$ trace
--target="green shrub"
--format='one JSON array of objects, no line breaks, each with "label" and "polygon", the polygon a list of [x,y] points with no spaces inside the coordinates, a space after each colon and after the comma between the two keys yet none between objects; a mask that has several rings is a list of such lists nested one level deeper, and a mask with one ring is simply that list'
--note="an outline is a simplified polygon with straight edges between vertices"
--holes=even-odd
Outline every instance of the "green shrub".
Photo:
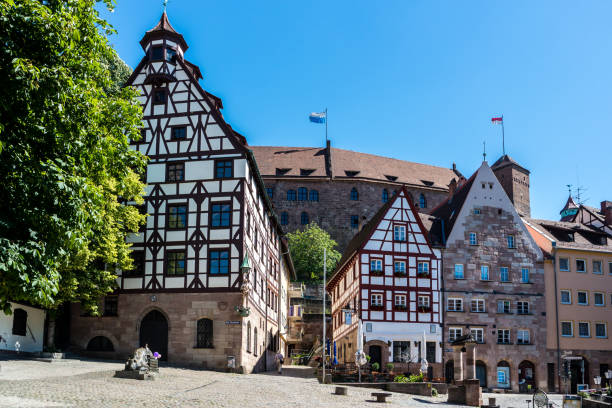
[{"label": "green shrub", "polygon": [[371,358],[371,356],[367,355],[366,354],[366,358],[367,362],[370,362]]},{"label": "green shrub", "polygon": [[394,368],[394,364],[390,363],[387,363],[386,366],[387,371],[392,372]]},{"label": "green shrub", "polygon": [[580,391],[576,394],[579,396],[584,399],[587,398],[589,398],[589,394],[588,393],[583,391]]},{"label": "green shrub", "polygon": [[371,367],[373,371],[379,371],[380,367],[380,364],[376,362],[372,363]]},{"label": "green shrub", "polygon": [[439,394],[436,388],[432,388],[432,396],[437,397]]},{"label": "green shrub", "polygon": [[398,383],[406,383],[408,382],[408,378],[406,376],[402,375],[398,375],[394,377],[393,382]]},{"label": "green shrub", "polygon": [[409,376],[408,381],[409,382],[413,383],[414,382],[422,382],[424,377],[423,373],[417,374],[419,375],[412,374]]}]

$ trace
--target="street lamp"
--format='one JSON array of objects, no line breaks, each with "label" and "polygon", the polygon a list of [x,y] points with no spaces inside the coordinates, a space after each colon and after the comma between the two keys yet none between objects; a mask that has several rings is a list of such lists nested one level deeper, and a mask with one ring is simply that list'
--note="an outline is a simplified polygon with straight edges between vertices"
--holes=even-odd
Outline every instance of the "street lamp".
[{"label": "street lamp", "polygon": [[601,391],[601,386],[600,388],[601,380],[601,376],[595,376],[594,379],[595,384],[597,385],[600,391]]}]

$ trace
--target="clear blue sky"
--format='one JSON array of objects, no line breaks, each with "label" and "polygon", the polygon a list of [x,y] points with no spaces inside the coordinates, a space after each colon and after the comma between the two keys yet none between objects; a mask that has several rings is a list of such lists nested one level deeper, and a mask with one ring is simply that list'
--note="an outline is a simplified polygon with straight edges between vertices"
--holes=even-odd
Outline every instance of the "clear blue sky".
[{"label": "clear blue sky", "polygon": [[[583,185],[587,204],[598,207],[602,199],[612,200],[612,140],[610,128],[612,85],[612,2],[608,1],[410,1],[299,1],[169,0],[168,13],[171,23],[185,38],[190,47],[185,56],[203,71],[202,87],[223,99],[225,119],[253,145],[323,146],[325,127],[307,122],[308,112],[329,109],[329,134],[333,146],[342,148],[447,167],[454,163],[468,177],[481,163],[484,140],[490,165],[502,154],[501,127],[491,125],[490,117],[504,114],[507,153],[531,171],[532,217],[557,219],[568,194],[565,184]],[[120,55],[133,68],[144,55],[138,43],[145,31],[155,26],[162,12],[162,0],[119,0],[114,14],[103,13],[119,32],[110,39]]]}]

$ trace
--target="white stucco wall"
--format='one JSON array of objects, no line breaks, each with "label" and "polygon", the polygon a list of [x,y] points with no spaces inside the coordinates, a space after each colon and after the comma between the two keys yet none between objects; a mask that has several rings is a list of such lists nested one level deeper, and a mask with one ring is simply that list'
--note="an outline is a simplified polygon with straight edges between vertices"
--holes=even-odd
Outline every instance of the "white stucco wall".
[{"label": "white stucco wall", "polygon": [[12,335],[14,313],[9,316],[0,311],[0,335],[7,343],[0,342],[0,350],[16,350],[15,345],[18,341],[20,345],[19,350],[25,352],[38,352],[42,351],[43,347],[44,325],[46,313],[44,310],[11,302],[11,308],[13,311],[18,308],[25,310],[27,314],[26,336]]}]

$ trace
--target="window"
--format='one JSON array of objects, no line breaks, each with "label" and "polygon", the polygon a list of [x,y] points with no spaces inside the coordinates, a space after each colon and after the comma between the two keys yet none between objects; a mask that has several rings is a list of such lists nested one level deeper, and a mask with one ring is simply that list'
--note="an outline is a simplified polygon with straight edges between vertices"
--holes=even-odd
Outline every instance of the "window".
[{"label": "window", "polygon": [[219,179],[228,178],[233,178],[233,160],[220,160],[215,162],[215,178]]},{"label": "window", "polygon": [[402,242],[406,241],[406,227],[402,225],[398,225],[394,226],[394,240],[397,241]]},{"label": "window", "polygon": [[382,260],[378,259],[374,259],[370,261],[370,272],[382,272]]},{"label": "window", "polygon": [[593,273],[596,274],[602,274],[602,262],[599,260],[594,260],[593,263]]},{"label": "window", "polygon": [[489,267],[487,266],[481,266],[481,273],[480,280],[485,281],[486,281],[490,280],[489,271]]},{"label": "window", "polygon": [[529,314],[529,302],[525,301],[518,301],[517,304],[517,313],[520,314]]},{"label": "window", "polygon": [[371,295],[371,306],[382,307],[383,305],[383,295],[378,293],[376,293]]},{"label": "window", "polygon": [[562,322],[561,323],[561,330],[562,336],[567,337],[573,337],[573,327],[572,322],[568,321],[564,321]]},{"label": "window", "polygon": [[477,208],[476,207],[473,211],[474,216],[475,215],[479,215],[481,214],[481,210]]},{"label": "window", "polygon": [[288,190],[286,196],[287,201],[296,201],[296,199],[297,195],[295,190]]},{"label": "window", "polygon": [[608,264],[609,274],[612,275],[612,262],[608,262]]},{"label": "window", "polygon": [[578,300],[578,304],[581,305],[588,305],[588,293],[585,291],[579,291],[577,292]]},{"label": "window", "polygon": [[462,264],[455,264],[454,267],[454,278],[457,279],[464,279],[464,265]]},{"label": "window", "polygon": [[310,190],[310,201],[314,202],[318,202],[319,200],[319,192],[316,190]]},{"label": "window", "polygon": [[249,321],[247,325],[247,341],[246,350],[249,354],[251,351],[251,339],[252,341],[251,334],[251,322]]},{"label": "window", "polygon": [[307,201],[308,199],[308,191],[305,187],[301,187],[299,188],[298,189],[298,201]]},{"label": "window", "polygon": [[140,276],[144,275],[145,265],[145,251],[132,251],[131,256],[133,264],[133,269],[123,271],[123,276],[125,277]]},{"label": "window", "polygon": [[281,215],[281,221],[280,219],[281,225],[288,225],[288,221],[289,215],[288,217],[288,212],[282,212]]},{"label": "window", "polygon": [[485,303],[484,299],[472,299],[471,302],[471,312],[478,313],[484,313],[485,311]]},{"label": "window", "polygon": [[499,344],[510,344],[510,330],[508,329],[498,329],[497,332],[497,337],[498,335],[497,342]]},{"label": "window", "polygon": [[166,61],[174,63],[174,57],[176,56],[176,52],[174,49],[167,47],[166,50]]},{"label": "window", "polygon": [[600,292],[595,292],[594,295],[594,305],[597,306],[604,306],[604,294]]},{"label": "window", "polygon": [[168,163],[167,168],[166,180],[169,182],[183,181],[185,174],[184,167],[184,163]]},{"label": "window", "polygon": [[393,341],[393,362],[410,362],[411,358],[410,357],[410,341]]},{"label": "window", "polygon": [[160,46],[156,46],[151,48],[151,60],[155,61],[159,61],[163,60],[164,54],[164,48]]},{"label": "window", "polygon": [[350,194],[350,200],[354,201],[358,201],[359,197],[359,196],[358,192],[356,188],[352,188]]},{"label": "window", "polygon": [[108,338],[104,336],[96,336],[89,341],[87,345],[87,351],[105,352],[110,351],[114,351],[114,347],[112,342]]},{"label": "window", "polygon": [[170,276],[181,275],[185,274],[185,251],[167,251],[166,268],[166,274]]},{"label": "window", "polygon": [[508,267],[500,267],[500,281],[503,282],[509,282],[509,274]]},{"label": "window", "polygon": [[560,271],[569,271],[569,259],[567,258],[559,258],[559,265]]},{"label": "window", "polygon": [[257,327],[254,328],[253,343],[253,352],[254,356],[256,356],[258,355],[258,351],[257,334]]},{"label": "window", "polygon": [[422,194],[420,194],[419,199],[419,207],[422,208],[427,208],[427,202],[425,196]]},{"label": "window", "polygon": [[418,262],[417,267],[417,274],[420,276],[428,276],[429,274],[429,263],[427,262]]},{"label": "window", "polygon": [[167,100],[167,94],[166,89],[157,89],[153,91],[153,104],[165,104]]},{"label": "window", "polygon": [[118,314],[118,296],[106,296],[104,299],[104,309],[103,316],[117,316]]},{"label": "window", "polygon": [[508,248],[512,249],[515,248],[514,237],[513,235],[507,235],[507,244]]},{"label": "window", "polygon": [[508,300],[498,300],[497,303],[497,313],[507,314],[511,313],[510,305],[510,301]]},{"label": "window", "polygon": [[171,133],[171,139],[174,140],[179,140],[186,139],[186,134],[187,136],[186,130],[186,126],[181,126],[179,127],[173,127]]},{"label": "window", "polygon": [[449,340],[450,342],[454,341],[458,338],[462,336],[462,328],[450,327],[449,330]]},{"label": "window", "polygon": [[430,297],[426,295],[419,295],[418,297],[418,301],[417,305],[418,305],[419,312],[425,312],[429,311],[430,307]]},{"label": "window", "polygon": [[186,228],[187,214],[187,206],[183,204],[179,205],[168,205],[168,216],[167,227],[170,229],[182,229]]},{"label": "window", "polygon": [[406,263],[403,261],[395,261],[394,264],[394,273],[400,275],[406,275]]},{"label": "window", "polygon": [[214,275],[225,274],[229,274],[229,251],[225,250],[213,250],[209,252],[209,273]]},{"label": "window", "polygon": [[469,235],[469,244],[472,245],[477,245],[478,243],[477,234],[473,232],[470,232]]},{"label": "window", "polygon": [[406,295],[395,295],[394,299],[394,303],[396,307],[397,306],[405,308],[406,306]]},{"label": "window", "polygon": [[521,283],[529,283],[530,281],[530,276],[529,278],[530,273],[529,268],[521,268]]},{"label": "window", "polygon": [[606,324],[604,323],[595,323],[595,325],[596,331],[595,336],[599,338],[606,338],[607,336],[607,331]]},{"label": "window", "polygon": [[561,303],[564,304],[571,304],[571,291],[569,290],[561,290]]},{"label": "window", "polygon": [[580,322],[578,323],[579,335],[581,337],[590,337],[590,323],[588,322]]},{"label": "window", "polygon": [[530,332],[527,330],[518,330],[517,333],[517,344],[530,344]]},{"label": "window", "polygon": [[484,329],[482,328],[471,328],[470,331],[473,338],[477,343],[484,343]]},{"label": "window", "polygon": [[211,204],[211,227],[229,227],[231,223],[231,203],[221,203],[217,204]]},{"label": "window", "polygon": [[358,228],[359,224],[359,219],[358,215],[351,215],[350,224],[351,224],[351,228]]},{"label": "window", "polygon": [[454,311],[459,312],[463,311],[463,299],[459,298],[449,298],[447,301],[447,311]]},{"label": "window", "polygon": [[576,271],[580,273],[585,273],[586,271],[586,264],[585,260],[581,259],[577,259],[576,262]]},{"label": "window", "polygon": [[13,321],[12,334],[19,336],[26,336],[27,320],[27,313],[24,309],[16,308],[13,312]]},{"label": "window", "polygon": [[196,339],[197,348],[213,348],[213,321],[206,318],[197,320],[197,341]]},{"label": "window", "polygon": [[382,202],[385,203],[388,201],[389,197],[389,193],[387,189],[383,189],[382,194]]},{"label": "window", "polygon": [[273,188],[267,187],[266,189],[266,193],[271,200],[273,197]]},{"label": "window", "polygon": [[304,225],[308,225],[309,223],[309,216],[307,212],[302,212],[301,215],[301,224]]}]

